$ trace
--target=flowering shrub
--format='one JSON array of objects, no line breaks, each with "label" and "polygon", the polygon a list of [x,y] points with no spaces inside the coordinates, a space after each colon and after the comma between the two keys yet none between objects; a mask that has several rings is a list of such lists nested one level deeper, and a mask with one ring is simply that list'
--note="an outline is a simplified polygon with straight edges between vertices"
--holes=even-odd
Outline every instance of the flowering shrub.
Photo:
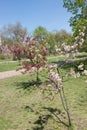
[{"label": "flowering shrub", "polygon": [[[77,52],[79,52],[79,50],[83,47],[85,34],[86,27],[84,25],[83,28],[80,30],[79,28],[78,34],[79,35],[75,37],[75,41],[74,41],[73,45],[67,45],[66,43],[62,43],[61,50],[61,52],[66,56],[66,60],[67,62],[68,58],[72,58],[75,59],[76,57]],[[86,73],[85,65],[81,62],[81,63],[78,64],[78,65],[71,67],[69,75],[74,77],[76,77],[74,78],[79,77],[84,74],[85,76],[84,69]],[[74,63],[73,61],[72,64]],[[76,71],[75,69],[76,67]]]},{"label": "flowering shrub", "polygon": [[[59,93],[61,99],[62,105],[64,109],[67,114],[69,126],[71,126],[71,121],[68,107],[64,91],[63,83],[63,79],[62,78],[59,70],[61,66],[62,65],[58,66],[54,65],[52,66],[53,65],[49,66],[49,77],[47,81],[46,79],[46,84],[47,84],[46,88],[45,86],[41,88],[41,89],[44,95],[45,91],[47,91],[48,92],[46,96],[46,98],[48,98],[52,100],[54,98],[55,94],[58,94]],[[67,45],[63,43],[61,47],[61,52],[67,56],[73,58],[75,58],[76,54],[76,53],[79,49],[80,46],[81,48],[84,42],[84,33],[79,30],[79,36],[75,38],[75,41],[73,45]],[[71,67],[70,70],[69,76],[72,76],[76,78],[76,77],[80,77],[80,75],[85,74],[83,75],[87,75],[87,70],[84,70],[84,65],[85,64],[81,63],[77,66],[76,65],[77,69],[77,73],[74,68],[75,67]],[[83,30],[84,32],[85,28],[85,26]]]},{"label": "flowering shrub", "polygon": [[74,41],[73,45],[67,45],[66,43],[62,43],[61,48],[61,52],[62,50],[63,54],[65,54],[68,59],[68,57],[75,58],[76,54],[79,50],[79,48],[81,48],[83,46],[85,33],[84,33],[86,28],[84,27],[83,26],[83,30],[79,30],[79,33],[77,37],[75,37],[75,43]]},{"label": "flowering shrub", "polygon": [[[51,65],[49,66],[48,67],[49,73],[49,77],[46,81],[46,86],[40,86],[41,91],[45,97],[46,98],[51,99],[49,100],[53,100],[55,96],[55,94],[59,94],[60,100],[61,98],[61,102],[65,112],[66,112],[68,119],[68,123],[70,123],[66,126],[70,127],[71,125],[71,121],[68,107],[64,91],[63,82],[63,80],[59,71],[59,66],[55,65]],[[61,120],[59,116],[57,114],[56,117]]]},{"label": "flowering shrub", "polygon": [[11,53],[11,51],[7,44],[6,45],[2,45],[0,49],[1,49],[1,53],[6,57],[10,55]]},{"label": "flowering shrub", "polygon": [[21,59],[23,57],[27,59],[23,61],[22,64],[21,68],[18,69],[24,69],[24,73],[26,73],[28,71],[29,73],[33,73],[35,70],[37,73],[37,80],[39,79],[38,77],[38,73],[40,68],[45,66],[47,62],[47,60],[46,56],[48,52],[45,46],[45,43],[43,39],[42,39],[39,44],[38,39],[38,37],[36,37],[32,39],[29,38],[31,37],[27,37],[24,44],[22,45],[17,45],[13,46],[11,50],[12,50],[13,53],[17,59]]},{"label": "flowering shrub", "polygon": [[23,50],[23,46],[19,44],[15,44],[17,45],[13,45],[11,48],[11,52],[13,55],[13,60],[20,60],[24,55]]}]

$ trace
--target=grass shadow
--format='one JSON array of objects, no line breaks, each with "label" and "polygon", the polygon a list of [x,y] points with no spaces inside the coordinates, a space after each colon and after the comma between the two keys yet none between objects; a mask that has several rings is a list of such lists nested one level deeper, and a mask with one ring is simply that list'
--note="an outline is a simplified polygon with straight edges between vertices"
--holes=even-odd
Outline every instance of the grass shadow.
[{"label": "grass shadow", "polygon": [[50,117],[51,119],[51,115],[49,114],[43,114],[41,113],[42,109],[40,110],[39,108],[39,112],[36,112],[35,108],[35,104],[31,104],[31,106],[28,105],[24,107],[25,111],[30,112],[35,114],[33,115],[37,115],[37,118],[34,122],[32,121],[33,122],[29,121],[30,124],[33,124],[32,130],[44,130],[45,129],[45,125],[46,125],[49,119]]},{"label": "grass shadow", "polygon": [[[45,126],[47,125],[49,119],[51,119],[55,121],[56,123],[61,124],[69,130],[69,125],[60,118],[60,116],[63,116],[64,118],[65,115],[66,114],[59,109],[54,108],[50,107],[42,107],[42,110],[48,111],[44,114],[40,113],[36,113],[34,109],[34,105],[33,108],[29,106],[25,106],[25,110],[27,110],[29,112],[33,112],[33,113],[38,115],[37,121],[36,119],[33,123],[34,127],[33,125],[32,130],[45,130]],[[52,129],[54,129],[53,127]]]},{"label": "grass shadow", "polygon": [[51,119],[51,115],[49,114],[45,115],[40,115],[36,121],[33,123],[38,126],[33,127],[33,130],[44,130],[45,125],[46,125],[48,120],[49,120],[50,117]]},{"label": "grass shadow", "polygon": [[[54,120],[58,123],[60,123],[66,127],[69,128],[69,126],[65,121],[64,123],[63,118],[66,119],[65,114],[65,112],[63,112],[59,109],[54,108],[50,107],[44,107],[44,109],[49,110],[47,111],[51,113],[51,117],[54,118],[55,116],[56,120]],[[62,118],[61,119],[61,117],[62,117]]]},{"label": "grass shadow", "polygon": [[17,82],[15,83],[18,89],[22,88],[22,89],[26,90],[24,89],[30,90],[31,88],[34,89],[40,85],[42,84],[41,80],[37,81],[31,80],[33,81],[21,82]]},{"label": "grass shadow", "polygon": [[87,69],[87,58],[83,58],[81,59],[76,60],[64,61],[52,62],[52,64],[57,64],[58,66],[59,67],[63,69],[68,69],[72,67],[76,68],[74,69],[77,70],[79,64],[82,63],[84,64],[84,68]]},{"label": "grass shadow", "polygon": [[80,58],[84,58],[85,57],[86,59],[87,55],[87,54],[82,54],[84,55],[78,55],[75,57]]}]

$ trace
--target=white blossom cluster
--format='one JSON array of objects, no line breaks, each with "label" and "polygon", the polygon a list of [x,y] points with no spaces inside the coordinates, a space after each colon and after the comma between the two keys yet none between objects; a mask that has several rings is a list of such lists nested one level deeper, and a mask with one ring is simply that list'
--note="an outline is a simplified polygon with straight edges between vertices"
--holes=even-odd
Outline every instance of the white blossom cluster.
[{"label": "white blossom cluster", "polygon": [[70,74],[69,72],[70,76],[73,76],[74,78],[79,77],[82,75],[83,75],[87,76],[87,70],[85,69],[84,68],[84,64],[82,63],[81,62],[78,66],[78,72],[75,72],[74,68],[71,67],[70,70]]},{"label": "white blossom cluster", "polygon": [[86,27],[84,25],[83,30],[80,30],[79,28],[79,33],[77,37],[75,37],[75,43],[79,45],[80,45],[80,48],[82,46],[84,42],[84,40],[85,32],[84,34]]},{"label": "white blossom cluster", "polygon": [[57,84],[58,89],[60,89],[62,84],[62,82],[61,78],[59,74],[54,72],[55,71],[50,70],[50,81],[54,83],[56,86]]},{"label": "white blossom cluster", "polygon": [[79,29],[79,33],[77,37],[75,37],[75,43],[74,41],[73,45],[67,45],[64,43],[62,43],[62,46],[61,46],[66,56],[67,57],[69,57],[72,56],[70,57],[75,58],[76,54],[78,51],[78,46],[82,47],[83,43],[84,43],[84,39],[85,33],[84,34],[86,27],[84,26],[82,31],[80,30]]}]

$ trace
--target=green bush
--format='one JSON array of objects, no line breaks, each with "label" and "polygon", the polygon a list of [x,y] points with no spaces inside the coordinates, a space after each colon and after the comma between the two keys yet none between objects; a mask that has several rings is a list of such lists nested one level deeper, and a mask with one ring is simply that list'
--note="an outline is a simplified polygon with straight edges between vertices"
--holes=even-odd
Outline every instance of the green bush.
[{"label": "green bush", "polygon": [[3,60],[5,59],[5,56],[2,54],[0,54],[0,59]]}]

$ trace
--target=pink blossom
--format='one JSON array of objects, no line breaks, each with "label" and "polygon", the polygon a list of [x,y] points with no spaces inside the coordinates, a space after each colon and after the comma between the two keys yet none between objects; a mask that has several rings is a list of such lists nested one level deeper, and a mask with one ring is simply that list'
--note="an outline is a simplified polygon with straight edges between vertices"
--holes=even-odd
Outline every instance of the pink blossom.
[{"label": "pink blossom", "polygon": [[57,84],[59,88],[60,87],[62,83],[62,81],[58,73],[53,72],[55,71],[50,70],[50,80],[56,84],[56,86]]}]

